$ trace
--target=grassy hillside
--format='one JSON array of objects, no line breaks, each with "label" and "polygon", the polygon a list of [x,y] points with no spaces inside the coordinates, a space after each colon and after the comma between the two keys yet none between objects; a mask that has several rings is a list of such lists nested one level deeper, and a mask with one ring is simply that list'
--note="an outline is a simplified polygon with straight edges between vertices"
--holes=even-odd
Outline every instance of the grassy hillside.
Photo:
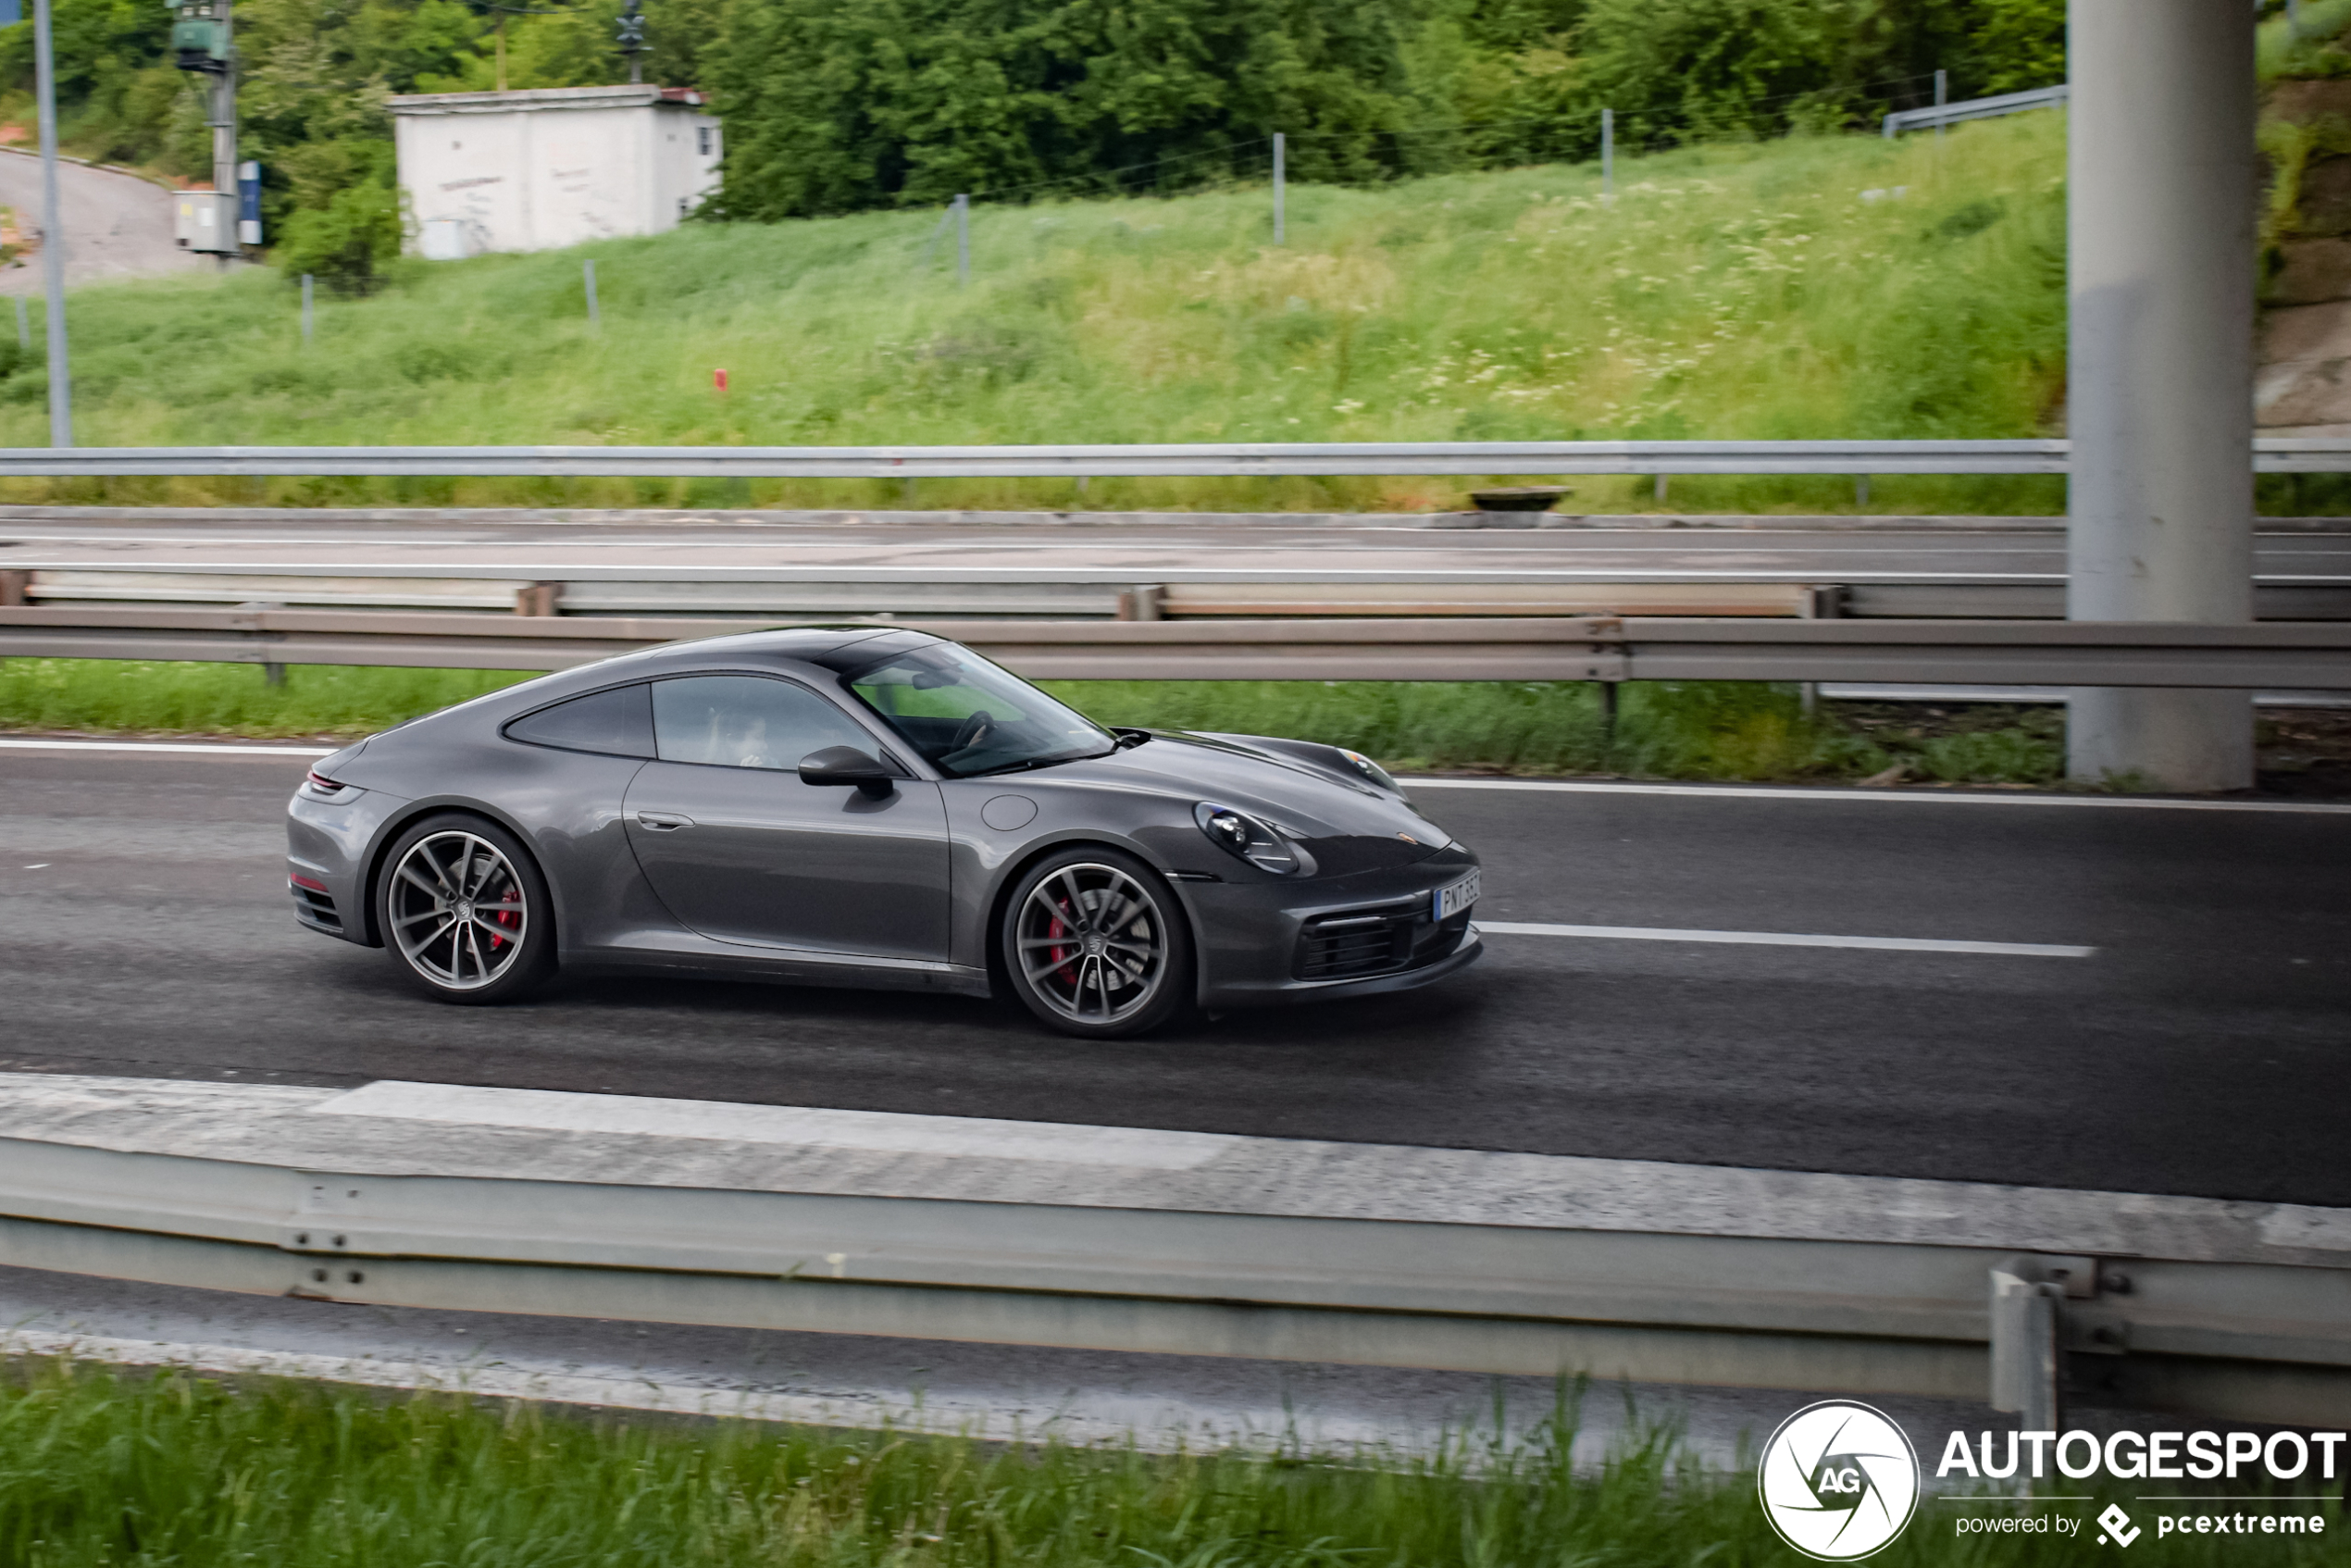
[{"label": "grassy hillside", "polygon": [[[2047,426],[2062,378],[2062,118],[2041,113],[1890,143],[1855,135],[1689,149],[1619,162],[1617,196],[1603,203],[1590,165],[1436,178],[1374,189],[1292,187],[1286,247],[1268,244],[1266,192],[1244,188],[1174,199],[981,206],[973,215],[971,286],[959,290],[936,213],[879,214],[771,225],[696,225],[659,238],[406,268],[372,298],[320,301],[316,341],[301,342],[295,292],[273,272],[90,287],[70,304],[81,443],[793,443],[1602,438],[1990,437],[2036,434]],[[6,499],[473,503],[900,504],[893,483],[353,481],[12,483]],[[1096,481],[1083,504],[1100,507],[1410,507],[1452,504],[1455,482],[1367,480]],[[2054,510],[2062,493],[2054,481],[1881,480],[1880,509]],[[1851,502],[1846,481],[1678,481],[1676,507],[1810,508]],[[921,504],[1070,506],[1068,481],[932,481]],[[0,381],[0,443],[44,442],[43,373],[29,358]],[[1631,480],[1581,482],[1580,509],[1638,504]],[[596,261],[603,326],[587,324],[580,262]]]}]

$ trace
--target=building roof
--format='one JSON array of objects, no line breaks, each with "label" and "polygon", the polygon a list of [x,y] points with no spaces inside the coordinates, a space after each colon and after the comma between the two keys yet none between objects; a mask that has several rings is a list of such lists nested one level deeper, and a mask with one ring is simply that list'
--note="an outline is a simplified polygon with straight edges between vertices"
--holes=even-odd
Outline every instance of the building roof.
[{"label": "building roof", "polygon": [[392,95],[385,104],[393,115],[447,115],[622,108],[642,106],[700,106],[706,101],[697,90],[650,84],[620,84],[563,88]]}]

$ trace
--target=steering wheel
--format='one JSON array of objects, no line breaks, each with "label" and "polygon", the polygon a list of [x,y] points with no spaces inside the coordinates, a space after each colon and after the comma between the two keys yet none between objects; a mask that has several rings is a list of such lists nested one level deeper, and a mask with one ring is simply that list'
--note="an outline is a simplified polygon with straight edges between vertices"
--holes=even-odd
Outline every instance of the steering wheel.
[{"label": "steering wheel", "polygon": [[991,732],[995,722],[991,713],[982,709],[970,715],[959,728],[950,743],[949,753],[960,752],[978,743]]}]

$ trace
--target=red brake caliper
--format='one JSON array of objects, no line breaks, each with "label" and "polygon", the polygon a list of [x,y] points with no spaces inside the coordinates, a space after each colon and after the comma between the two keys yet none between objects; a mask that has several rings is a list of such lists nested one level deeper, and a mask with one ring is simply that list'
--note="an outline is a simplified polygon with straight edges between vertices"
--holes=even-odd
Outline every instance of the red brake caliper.
[{"label": "red brake caliper", "polygon": [[[499,908],[492,917],[494,924],[511,932],[519,924],[519,912],[509,903]],[[491,939],[492,953],[504,946],[507,939],[493,935]]]},{"label": "red brake caliper", "polygon": [[[1075,973],[1068,966],[1068,962],[1076,953],[1076,949],[1055,946],[1048,951],[1053,964],[1062,966],[1055,971],[1055,978],[1073,985],[1076,984]],[[1049,927],[1045,935],[1049,940],[1064,936],[1068,928],[1057,915],[1049,924]]]}]

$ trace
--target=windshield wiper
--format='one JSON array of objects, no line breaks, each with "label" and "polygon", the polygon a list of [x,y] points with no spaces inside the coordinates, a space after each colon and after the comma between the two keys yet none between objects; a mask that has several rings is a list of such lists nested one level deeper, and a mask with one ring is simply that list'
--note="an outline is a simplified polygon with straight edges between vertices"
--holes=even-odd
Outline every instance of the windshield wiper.
[{"label": "windshield wiper", "polygon": [[1064,755],[1053,755],[1033,758],[956,776],[963,778],[979,778],[1036,769],[1082,760],[1094,760],[1114,754],[1120,748],[1114,744],[1110,751]]}]

